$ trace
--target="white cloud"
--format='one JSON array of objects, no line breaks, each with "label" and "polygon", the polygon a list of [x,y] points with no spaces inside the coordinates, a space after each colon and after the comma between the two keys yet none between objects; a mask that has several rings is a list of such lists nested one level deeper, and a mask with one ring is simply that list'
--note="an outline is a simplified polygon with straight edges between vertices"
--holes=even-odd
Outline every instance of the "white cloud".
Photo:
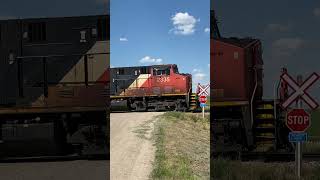
[{"label": "white cloud", "polygon": [[286,55],[286,56],[290,55],[294,52],[298,50],[304,46],[305,45],[305,41],[302,39],[297,37],[295,38],[282,38],[277,40],[272,43],[273,54],[276,55]]},{"label": "white cloud", "polygon": [[210,33],[210,28],[206,28],[205,27],[204,32],[209,33]]},{"label": "white cloud", "polygon": [[315,8],[313,11],[314,16],[319,17],[320,17],[320,8]]},{"label": "white cloud", "polygon": [[199,72],[197,73],[196,73],[193,75],[195,80],[198,81],[204,80],[204,79],[206,76],[206,74]]},{"label": "white cloud", "polygon": [[201,72],[201,70],[195,68],[194,70],[193,68],[193,71],[194,73],[199,72]]},{"label": "white cloud", "polygon": [[196,20],[196,18],[191,15],[188,15],[190,14],[186,12],[184,13],[178,12],[180,13],[176,13],[173,17],[172,15],[171,20],[172,22],[174,27],[171,31],[178,35],[189,35],[194,34],[195,30],[195,28],[197,21],[200,21],[200,19]]},{"label": "white cloud", "polygon": [[203,73],[201,69],[194,68],[192,71],[194,81],[198,82],[204,80],[207,75],[204,73]]},{"label": "white cloud", "polygon": [[161,64],[163,60],[160,58],[153,58],[149,56],[146,56],[142,58],[142,60],[141,58],[139,62],[145,64],[153,64],[151,63],[157,64]]},{"label": "white cloud", "polygon": [[302,46],[304,42],[305,41],[300,38],[283,38],[279,39],[273,42],[273,46],[277,48],[280,48],[286,50],[296,50]]},{"label": "white cloud", "polygon": [[286,32],[290,30],[291,28],[292,27],[288,24],[284,25],[285,24],[278,24],[270,23],[272,24],[268,24],[266,29],[267,31],[276,32]]},{"label": "white cloud", "polygon": [[121,37],[120,40],[121,41],[125,42],[129,40],[125,37]]}]

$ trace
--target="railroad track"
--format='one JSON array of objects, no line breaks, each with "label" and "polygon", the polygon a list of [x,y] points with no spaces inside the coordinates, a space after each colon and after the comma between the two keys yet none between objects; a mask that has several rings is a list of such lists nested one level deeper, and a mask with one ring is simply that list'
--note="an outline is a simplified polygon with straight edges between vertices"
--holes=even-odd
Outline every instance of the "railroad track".
[{"label": "railroad track", "polygon": [[52,156],[42,156],[24,157],[1,157],[0,159],[0,163],[8,163],[27,162],[47,162],[66,161],[85,160],[110,160],[110,155],[103,154],[89,155],[84,155],[72,154],[70,155]]}]

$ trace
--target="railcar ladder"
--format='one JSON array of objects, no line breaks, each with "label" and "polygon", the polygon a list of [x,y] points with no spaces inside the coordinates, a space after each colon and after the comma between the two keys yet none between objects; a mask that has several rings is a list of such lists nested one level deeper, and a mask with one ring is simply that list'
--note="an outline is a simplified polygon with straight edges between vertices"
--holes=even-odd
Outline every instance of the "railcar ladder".
[{"label": "railcar ladder", "polygon": [[276,146],[276,123],[274,115],[274,106],[273,101],[262,101],[257,103],[257,106],[255,116],[254,129],[255,141],[257,146],[256,151],[261,151],[265,152],[266,151],[275,150]]},{"label": "railcar ladder", "polygon": [[190,96],[189,107],[191,111],[192,111],[196,110],[198,106],[198,102],[197,95],[196,93],[191,93]]}]

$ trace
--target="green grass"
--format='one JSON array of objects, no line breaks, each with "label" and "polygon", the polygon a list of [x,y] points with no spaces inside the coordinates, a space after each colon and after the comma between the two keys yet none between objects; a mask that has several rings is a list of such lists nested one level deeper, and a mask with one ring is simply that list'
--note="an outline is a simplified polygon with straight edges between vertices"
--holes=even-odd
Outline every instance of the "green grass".
[{"label": "green grass", "polygon": [[303,152],[320,152],[320,130],[319,132],[320,126],[320,110],[318,110],[311,113],[311,125],[307,131],[308,135],[308,142],[304,143],[303,150]]},{"label": "green grass", "polygon": [[[213,167],[211,167],[211,171],[214,179],[219,180],[297,180],[294,167],[294,162],[288,163],[274,163],[252,162],[247,162],[233,161],[222,159],[216,159],[213,163]],[[320,163],[304,163],[302,171],[302,178],[299,180],[320,180]]]},{"label": "green grass", "polygon": [[159,117],[159,119],[155,125],[155,136],[156,153],[154,167],[152,174],[152,179],[184,179],[188,180],[199,179],[209,179],[210,149],[210,133],[209,118],[208,114],[204,120],[200,114],[196,114],[176,112],[168,112]]},{"label": "green grass", "polygon": [[320,130],[319,132],[320,126],[320,110],[317,111],[314,111],[311,115],[311,125],[308,130],[308,134],[311,136],[318,136],[320,141]]}]

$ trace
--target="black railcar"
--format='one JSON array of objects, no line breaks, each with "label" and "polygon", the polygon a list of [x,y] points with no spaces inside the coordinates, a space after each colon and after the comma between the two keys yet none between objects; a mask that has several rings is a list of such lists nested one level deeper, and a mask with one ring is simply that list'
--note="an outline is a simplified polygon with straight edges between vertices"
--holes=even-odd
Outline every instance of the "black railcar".
[{"label": "black railcar", "polygon": [[0,82],[1,86],[0,94],[0,157],[13,156],[27,156],[64,154],[77,152],[87,154],[100,152],[104,154],[108,152],[107,146],[109,139],[106,134],[108,125],[109,80],[108,71],[110,62],[109,57],[109,42],[110,38],[109,27],[109,15],[45,18],[20,19],[4,20],[0,21]]}]

